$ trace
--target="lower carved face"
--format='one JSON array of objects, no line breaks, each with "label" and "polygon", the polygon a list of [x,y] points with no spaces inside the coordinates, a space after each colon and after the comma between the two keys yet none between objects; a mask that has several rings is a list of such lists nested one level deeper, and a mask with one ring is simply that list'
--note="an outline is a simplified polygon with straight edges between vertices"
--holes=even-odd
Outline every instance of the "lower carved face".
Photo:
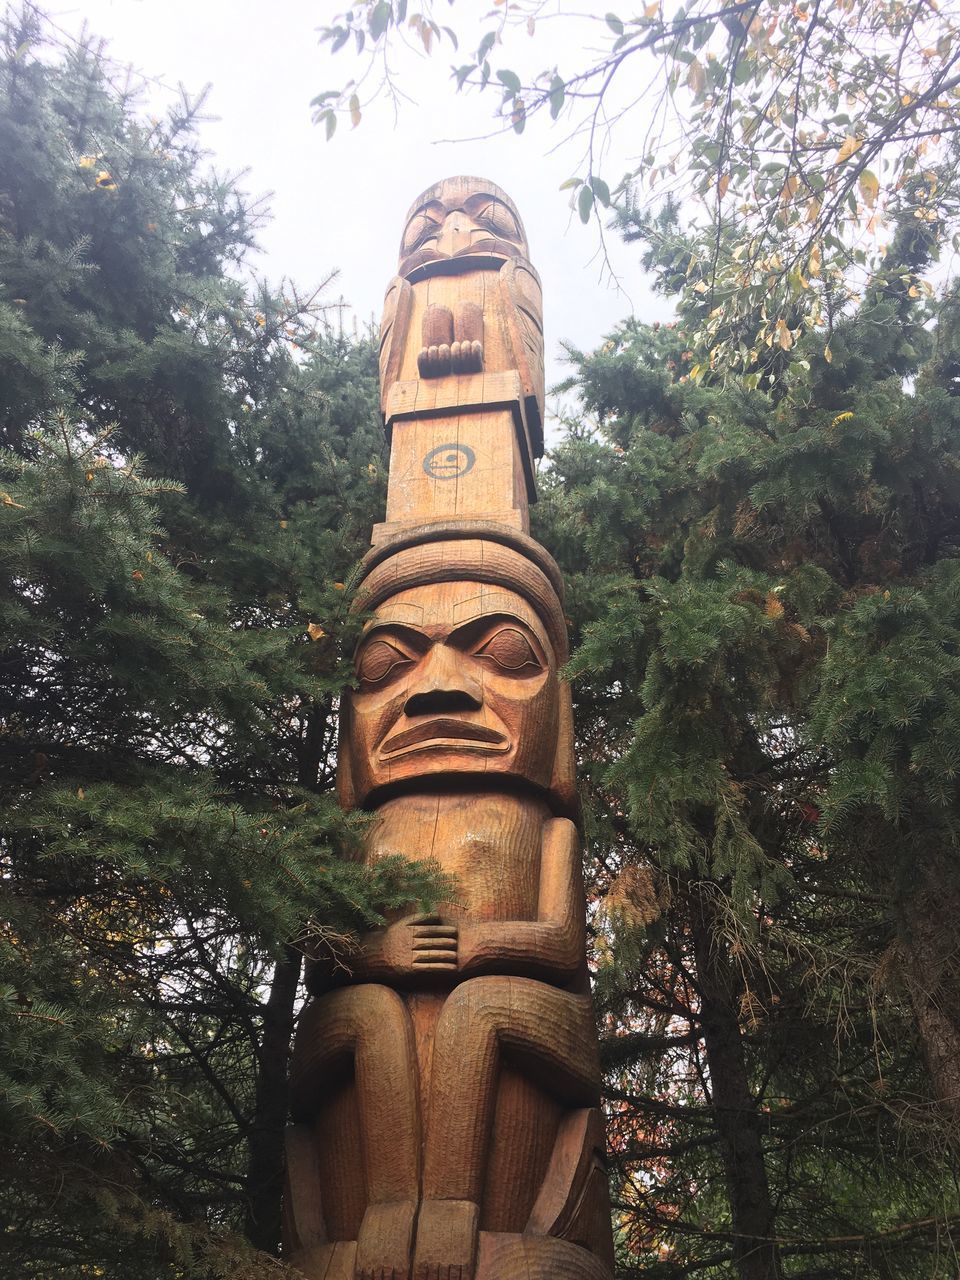
[{"label": "lower carved face", "polygon": [[558,736],[559,688],[555,658],[545,631],[532,607],[518,593],[473,582],[454,582],[411,588],[397,594],[379,606],[358,647],[356,661],[358,685],[344,721],[354,794],[360,804],[377,788],[426,775],[507,775],[546,788],[550,785]]}]

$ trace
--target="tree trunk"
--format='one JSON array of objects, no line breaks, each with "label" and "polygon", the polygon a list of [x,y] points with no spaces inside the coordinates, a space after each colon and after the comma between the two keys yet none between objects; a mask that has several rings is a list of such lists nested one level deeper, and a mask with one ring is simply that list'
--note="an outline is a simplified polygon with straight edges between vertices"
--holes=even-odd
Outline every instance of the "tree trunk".
[{"label": "tree trunk", "polygon": [[249,1155],[246,1185],[247,1204],[245,1226],[246,1238],[257,1248],[276,1255],[279,1249],[284,1168],[284,1137],[287,1109],[287,1073],[294,1018],[294,1010],[301,969],[301,954],[287,947],[284,958],[275,967],[269,996],[264,1009],[262,1040],[259,1049],[254,1114],[247,1138]]},{"label": "tree trunk", "polygon": [[773,1243],[774,1219],[761,1141],[761,1117],[750,1089],[739,1022],[742,986],[739,974],[714,926],[714,909],[707,886],[691,886],[691,921],[701,1002],[700,1019],[709,1070],[713,1113],[723,1155],[734,1238],[733,1249],[734,1261],[740,1280],[780,1280],[781,1272],[777,1246]]},{"label": "tree trunk", "polygon": [[957,922],[960,917],[960,889],[956,882],[956,871],[945,856],[927,849],[919,849],[911,870],[910,885],[901,895],[898,917],[898,932],[910,1002],[933,1091],[956,1135],[960,1138],[960,945],[957,940]]},{"label": "tree trunk", "polygon": [[[294,1012],[302,965],[302,955],[288,946],[284,958],[275,968],[269,996],[264,1009],[263,1030],[257,1057],[257,1074],[254,1114],[247,1138],[249,1155],[247,1168],[245,1234],[250,1243],[265,1252],[277,1254],[280,1246],[285,1165],[284,1141],[288,1106],[288,1070],[294,1024]],[[317,791],[324,738],[330,710],[329,703],[315,704],[307,718],[306,728],[298,752],[298,784],[303,787]]]}]

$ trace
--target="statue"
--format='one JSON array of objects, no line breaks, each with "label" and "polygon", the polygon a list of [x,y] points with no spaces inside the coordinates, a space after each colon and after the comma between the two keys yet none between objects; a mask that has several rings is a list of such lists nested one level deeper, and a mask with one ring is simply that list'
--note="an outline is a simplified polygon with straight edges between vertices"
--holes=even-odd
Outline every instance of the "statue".
[{"label": "statue", "polygon": [[538,288],[518,215],[507,197],[490,183],[461,177],[434,186],[415,204],[403,235],[400,276],[388,289],[382,336],[383,405],[392,444],[388,520],[376,529],[356,605],[371,614],[356,651],[356,688],[342,709],[339,784],[341,804],[375,813],[363,856],[434,857],[457,885],[456,898],[430,915],[405,912],[365,937],[348,973],[312,967],[312,999],[301,1018],[292,1063],[285,1234],[290,1258],[311,1280],[556,1280],[609,1280],[612,1258],[596,1038],[585,960],[585,927],[569,692],[558,675],[568,653],[559,574],[551,558],[527,535],[527,509],[542,418],[542,343]]}]

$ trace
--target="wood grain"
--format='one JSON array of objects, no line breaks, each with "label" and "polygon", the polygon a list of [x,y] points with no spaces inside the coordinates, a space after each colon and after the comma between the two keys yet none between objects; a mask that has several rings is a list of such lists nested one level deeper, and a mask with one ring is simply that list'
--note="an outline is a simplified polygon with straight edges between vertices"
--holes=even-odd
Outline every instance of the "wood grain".
[{"label": "wood grain", "polygon": [[613,1256],[599,1098],[599,1061],[585,957],[585,922],[570,696],[560,672],[568,651],[557,566],[527,534],[535,460],[542,448],[543,374],[542,300],[519,215],[506,194],[485,180],[463,177],[438,182],[413,204],[402,236],[400,271],[387,290],[381,341],[381,392],[391,444],[386,520],[377,527],[354,606],[368,614],[355,655],[356,684],[342,704],[338,787],[342,805],[371,811],[363,859],[429,860],[449,878],[454,890],[429,913],[410,903],[364,934],[347,970],[312,955],[307,975],[312,997],[300,1020],[292,1061],[284,1256],[315,1280],[610,1280]]}]

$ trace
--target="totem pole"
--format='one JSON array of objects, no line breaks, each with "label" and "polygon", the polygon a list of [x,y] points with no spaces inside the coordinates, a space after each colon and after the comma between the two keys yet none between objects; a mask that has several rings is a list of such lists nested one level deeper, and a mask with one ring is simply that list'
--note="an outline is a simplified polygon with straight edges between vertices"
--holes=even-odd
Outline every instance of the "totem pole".
[{"label": "totem pole", "polygon": [[535,497],[533,462],[542,451],[543,347],[541,292],[517,210],[491,182],[461,176],[436,184],[415,202],[404,229],[398,275],[388,288],[381,337],[381,397],[391,451],[386,522],[375,527],[356,606],[370,614],[356,653],[356,687],[342,709],[339,770],[340,802],[374,813],[364,857],[435,858],[456,884],[456,897],[429,916],[407,911],[364,938],[346,973],[315,963],[293,1053],[285,1226],[286,1257],[313,1280],[609,1280],[612,1254],[596,1036],[585,962],[585,925],[569,692],[557,674],[568,654],[560,575],[550,556],[528,536],[528,503]]}]

